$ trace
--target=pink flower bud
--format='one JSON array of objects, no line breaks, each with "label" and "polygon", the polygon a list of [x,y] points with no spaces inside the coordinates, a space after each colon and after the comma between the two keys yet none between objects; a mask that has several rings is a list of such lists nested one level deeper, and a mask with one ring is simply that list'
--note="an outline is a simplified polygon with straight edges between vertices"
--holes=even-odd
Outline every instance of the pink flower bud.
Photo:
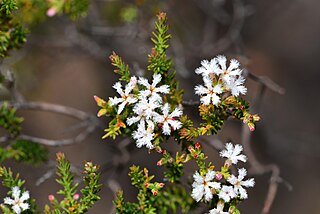
[{"label": "pink flower bud", "polygon": [[50,194],[49,196],[48,194],[48,199],[51,203],[55,198],[54,195]]},{"label": "pink flower bud", "polygon": [[147,187],[149,187],[149,183],[145,183],[145,187],[149,188]]},{"label": "pink flower bud", "polygon": [[194,158],[197,159],[199,157],[198,154],[194,154]]},{"label": "pink flower bud", "polygon": [[219,174],[219,173],[215,175],[215,179],[219,181],[220,180],[221,180],[223,176],[221,175],[223,174]]},{"label": "pink flower bud", "polygon": [[157,191],[155,189],[153,192],[154,197],[155,196],[157,195]]},{"label": "pink flower bud", "polygon": [[46,13],[48,17],[52,17],[56,15],[57,12],[55,8],[49,8]]},{"label": "pink flower bud", "polygon": [[164,186],[164,183],[159,183],[159,186],[162,187]]},{"label": "pink flower bud", "polygon": [[157,162],[157,166],[161,166],[162,164],[162,160],[160,160]]},{"label": "pink flower bud", "polygon": [[250,130],[250,131],[254,131],[255,129],[254,124],[253,123],[249,123],[247,124]]},{"label": "pink flower bud", "polygon": [[73,197],[73,199],[78,200],[80,196],[78,195],[80,194],[75,194]]}]

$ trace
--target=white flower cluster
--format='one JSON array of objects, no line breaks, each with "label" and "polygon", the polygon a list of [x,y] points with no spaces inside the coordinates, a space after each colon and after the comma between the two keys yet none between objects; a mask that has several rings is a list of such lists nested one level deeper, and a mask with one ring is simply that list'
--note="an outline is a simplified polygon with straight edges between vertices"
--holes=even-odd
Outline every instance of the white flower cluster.
[{"label": "white flower cluster", "polygon": [[9,197],[4,198],[4,204],[11,205],[12,210],[17,214],[20,214],[21,212],[26,210],[29,209],[29,204],[24,201],[28,200],[30,198],[29,193],[28,191],[23,192],[21,196],[21,190],[19,189],[20,188],[16,186],[12,188],[12,195],[13,199]]},{"label": "white flower cluster", "polygon": [[229,66],[227,68],[227,60],[225,56],[220,55],[208,61],[209,60],[205,60],[201,61],[201,66],[195,70],[196,73],[202,75],[204,83],[204,85],[199,85],[195,87],[195,94],[202,96],[200,100],[204,105],[214,104],[212,105],[219,105],[221,97],[224,92],[230,92],[234,96],[239,96],[239,94],[246,94],[247,90],[243,84],[246,81],[242,75],[242,70],[239,68],[240,64],[236,59],[231,59]]},{"label": "white flower cluster", "polygon": [[[152,141],[154,138],[156,125],[161,126],[163,135],[170,135],[172,130],[177,130],[181,127],[182,123],[174,118],[182,116],[182,108],[175,108],[170,114],[170,107],[168,103],[164,103],[160,94],[168,94],[170,91],[170,87],[166,85],[157,86],[160,82],[162,78],[160,74],[154,74],[151,85],[146,78],[140,77],[138,81],[135,76],[131,77],[130,82],[126,85],[124,91],[119,81],[113,86],[121,97],[109,98],[111,106],[118,105],[118,114],[121,114],[126,105],[134,104],[133,109],[134,116],[127,118],[127,125],[131,126],[136,123],[138,128],[134,131],[132,136],[135,140],[138,148],[145,146],[150,149],[154,148]],[[144,88],[136,94],[132,93],[137,84],[139,87]]]},{"label": "white flower cluster", "polygon": [[[216,208],[210,211],[210,213],[229,213],[227,212],[223,212],[224,204],[230,202],[233,198],[243,199],[247,199],[248,195],[244,187],[253,187],[255,183],[253,178],[247,180],[243,180],[247,174],[246,168],[239,168],[238,171],[238,176],[232,175],[225,180],[222,178],[221,174],[217,171],[209,170],[205,175],[201,175],[197,172],[193,175],[194,181],[192,185],[193,189],[191,194],[192,198],[198,202],[204,198],[204,202],[209,202],[216,194],[219,199],[219,202]],[[220,156],[227,158],[226,163],[237,164],[239,160],[245,162],[247,159],[245,155],[241,154],[243,149],[241,145],[237,145],[233,146],[230,142],[226,144],[226,149],[220,152]]]}]

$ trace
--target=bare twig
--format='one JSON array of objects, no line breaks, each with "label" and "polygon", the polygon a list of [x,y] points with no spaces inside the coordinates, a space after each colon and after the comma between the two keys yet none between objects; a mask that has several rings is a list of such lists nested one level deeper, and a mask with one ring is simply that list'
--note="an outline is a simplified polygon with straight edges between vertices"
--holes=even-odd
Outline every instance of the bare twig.
[{"label": "bare twig", "polygon": [[198,106],[200,103],[200,101],[188,100],[189,101],[183,100],[182,103],[183,106]]},{"label": "bare twig", "polygon": [[80,143],[84,141],[95,129],[95,127],[93,126],[89,126],[86,130],[77,135],[76,137],[67,139],[57,140],[53,140],[49,139],[41,138],[36,137],[22,134],[19,136],[19,139],[27,140],[32,142],[48,146],[55,147],[63,146]]},{"label": "bare twig", "polygon": [[200,136],[199,138],[201,142],[205,142],[208,146],[209,145],[218,151],[223,149],[224,148],[224,144],[218,139],[213,138],[209,139],[203,136]]},{"label": "bare twig", "polygon": [[[284,181],[280,176],[280,171],[279,167],[275,164],[264,165],[259,162],[252,150],[250,142],[252,134],[249,130],[245,123],[242,127],[241,139],[244,150],[250,161],[251,166],[250,173],[257,174],[264,174],[269,172],[273,173],[270,178],[270,182],[268,192],[265,200],[263,209],[261,213],[265,214],[269,213],[271,207],[277,194],[278,184]],[[284,89],[283,89],[270,80],[266,80],[266,78],[262,78],[249,73],[253,79],[261,84],[260,90],[256,100],[255,101],[256,108],[259,109],[261,101],[265,91],[266,87],[280,94],[284,93]]]},{"label": "bare twig", "polygon": [[[223,13],[220,12],[218,16],[214,15],[214,18],[219,20],[218,22],[225,24],[229,24],[228,30],[225,35],[219,38],[215,43],[211,45],[207,43],[202,45],[199,50],[199,47],[192,47],[196,50],[192,52],[196,54],[202,53],[200,55],[214,55],[222,52],[230,47],[235,44],[239,37],[246,17],[248,14],[246,10],[245,4],[240,0],[232,0],[233,6],[233,14],[232,18],[222,9],[221,5],[213,4],[209,5],[209,1],[198,1],[198,0],[194,2],[196,2],[199,7],[209,18],[213,16],[212,10],[213,6],[221,11],[224,11]],[[203,36],[209,33],[207,32],[203,32]],[[206,28],[203,30],[211,30],[210,28]]]},{"label": "bare twig", "polygon": [[281,95],[283,95],[285,93],[285,89],[280,86],[268,77],[255,75],[255,74],[246,69],[244,69],[244,74],[246,75],[253,80],[265,86],[272,91],[273,91]]},{"label": "bare twig", "polygon": [[[91,133],[95,131],[97,127],[102,126],[96,116],[74,108],[60,105],[47,103],[43,102],[8,102],[9,106],[13,107],[20,110],[24,109],[25,110],[37,110],[51,112],[64,115],[75,118],[82,121],[81,126],[87,128],[81,132],[73,138],[57,140],[54,140],[36,137],[23,134],[19,135],[19,139],[27,140],[44,145],[51,146],[62,146],[80,143],[84,141]],[[10,140],[10,136],[4,136],[0,138],[0,143]]]},{"label": "bare twig", "polygon": [[[97,122],[98,121],[95,116],[74,108],[61,105],[57,104],[53,104],[44,102],[8,102],[8,105],[17,109],[22,110],[38,110],[56,113],[72,117],[81,120],[86,120],[95,118]],[[4,102],[0,102],[0,106],[2,103]]]}]

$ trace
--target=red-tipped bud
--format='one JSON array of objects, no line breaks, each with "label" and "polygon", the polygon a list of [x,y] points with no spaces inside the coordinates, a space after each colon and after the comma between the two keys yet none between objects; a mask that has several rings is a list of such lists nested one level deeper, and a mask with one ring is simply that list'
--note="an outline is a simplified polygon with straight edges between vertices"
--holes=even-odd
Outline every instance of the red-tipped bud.
[{"label": "red-tipped bud", "polygon": [[153,192],[154,197],[155,196],[157,195],[157,191],[155,189]]},{"label": "red-tipped bud", "polygon": [[162,160],[160,160],[157,162],[157,166],[161,166],[162,164]]},{"label": "red-tipped bud", "polygon": [[194,147],[190,146],[189,145],[188,150],[192,153],[194,149],[192,148]]},{"label": "red-tipped bud", "polygon": [[253,123],[248,123],[248,128],[249,126],[250,131],[254,131],[255,129],[255,127]]},{"label": "red-tipped bud", "polygon": [[145,183],[145,187],[149,188],[147,187],[149,187],[149,183]]},{"label": "red-tipped bud", "polygon": [[153,48],[151,50],[151,56],[155,57],[157,54],[156,50]]},{"label": "red-tipped bud", "polygon": [[51,203],[55,198],[54,195],[50,194],[49,196],[48,194],[48,199]]},{"label": "red-tipped bud", "polygon": [[165,155],[166,154],[166,150],[162,150],[162,154]]},{"label": "red-tipped bud", "polygon": [[57,161],[61,161],[64,157],[64,154],[60,151],[56,153],[56,157]]},{"label": "red-tipped bud", "polygon": [[195,145],[195,149],[197,149],[198,150],[201,146],[199,142],[198,141]]},{"label": "red-tipped bud", "polygon": [[94,94],[94,98],[96,102],[99,107],[105,107],[106,105],[106,101],[95,95]]},{"label": "red-tipped bud", "polygon": [[219,181],[220,180],[221,180],[223,176],[221,175],[223,174],[219,174],[219,173],[215,175],[215,179]]},{"label": "red-tipped bud", "polygon": [[194,158],[197,159],[199,157],[198,154],[194,154]]},{"label": "red-tipped bud", "polygon": [[107,112],[107,110],[105,109],[100,109],[98,113],[97,112],[97,117],[100,117],[106,114]]},{"label": "red-tipped bud", "polygon": [[163,183],[159,183],[159,186],[162,187],[166,184]]}]

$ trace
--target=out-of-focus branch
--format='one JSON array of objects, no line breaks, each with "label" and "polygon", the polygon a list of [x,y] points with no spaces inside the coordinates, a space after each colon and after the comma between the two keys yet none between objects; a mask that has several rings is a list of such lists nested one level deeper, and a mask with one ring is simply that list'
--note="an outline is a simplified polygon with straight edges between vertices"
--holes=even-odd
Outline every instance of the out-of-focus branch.
[{"label": "out-of-focus branch", "polygon": [[86,130],[80,133],[80,134],[73,138],[58,140],[53,140],[49,139],[41,138],[36,137],[22,134],[19,136],[19,139],[27,140],[32,142],[48,146],[55,147],[63,146],[80,143],[84,141],[95,129],[95,127],[93,126],[89,126]]},{"label": "out-of-focus branch", "polygon": [[256,75],[248,70],[246,69],[244,69],[244,75],[249,76],[247,77],[261,84],[266,87],[272,91],[277,93],[281,95],[283,95],[285,93],[285,89],[280,86],[272,80],[269,78],[265,76],[260,76]]},{"label": "out-of-focus branch", "polygon": [[[251,140],[252,132],[249,131],[248,127],[244,124],[242,127],[241,139],[244,150],[250,161],[251,167],[249,170],[250,173],[255,174],[264,174],[270,172],[272,173],[270,178],[270,182],[267,195],[265,200],[263,209],[261,213],[265,214],[269,213],[272,205],[276,196],[279,183],[284,182],[284,181],[280,176],[280,168],[276,164],[272,164],[264,165],[259,162],[255,154],[252,150],[250,142]],[[254,75],[248,72],[249,76],[261,84],[260,90],[255,101],[254,106],[259,109],[266,87],[280,94],[284,94],[284,89],[283,89],[272,81],[266,78],[262,78]],[[288,189],[291,190],[292,186],[288,186]]]},{"label": "out-of-focus branch", "polygon": [[[222,6],[216,2],[206,1],[200,1],[196,0],[198,1],[194,1],[198,6],[204,13],[208,18],[215,18],[219,22],[226,25],[229,24],[228,30],[225,35],[221,37],[215,42],[211,45],[207,43],[204,43],[200,46],[194,47],[195,50],[192,52],[197,55],[201,54],[202,55],[215,55],[222,52],[230,47],[237,42],[241,32],[245,19],[248,15],[246,5],[240,0],[232,0],[233,8],[233,13],[232,17],[224,10]],[[204,28],[202,35],[208,35],[208,31],[213,29],[210,28]],[[213,16],[212,9],[217,8],[221,11]]]},{"label": "out-of-focus branch", "polygon": [[[19,135],[19,139],[27,140],[44,145],[49,146],[62,146],[80,143],[84,141],[90,134],[94,132],[97,128],[102,126],[96,116],[77,109],[56,104],[52,104],[43,102],[16,102],[8,102],[8,105],[15,108],[19,110],[37,110],[51,112],[75,118],[82,121],[81,126],[87,128],[74,137],[72,138],[57,140],[48,139],[44,138],[40,138],[23,134]],[[0,142],[4,142],[10,140],[10,136],[4,136],[0,138]],[[1,105],[4,102],[0,102]]]},{"label": "out-of-focus branch", "polygon": [[188,100],[183,100],[182,103],[183,106],[198,106],[200,103],[200,101]]},{"label": "out-of-focus branch", "polygon": [[[99,121],[96,117],[96,116],[74,108],[61,105],[43,102],[35,102],[29,101],[31,102],[8,102],[8,105],[15,108],[19,110],[37,110],[51,112],[64,115],[75,118],[81,120],[87,120],[91,119],[94,123],[99,123]],[[1,105],[4,102],[0,102]]]},{"label": "out-of-focus branch", "polygon": [[1,72],[4,77],[4,82],[2,84],[10,93],[14,101],[18,101],[20,102],[24,101],[24,99],[22,95],[16,88],[16,81],[15,77],[13,73],[10,69],[6,68],[3,68],[1,71]]}]

